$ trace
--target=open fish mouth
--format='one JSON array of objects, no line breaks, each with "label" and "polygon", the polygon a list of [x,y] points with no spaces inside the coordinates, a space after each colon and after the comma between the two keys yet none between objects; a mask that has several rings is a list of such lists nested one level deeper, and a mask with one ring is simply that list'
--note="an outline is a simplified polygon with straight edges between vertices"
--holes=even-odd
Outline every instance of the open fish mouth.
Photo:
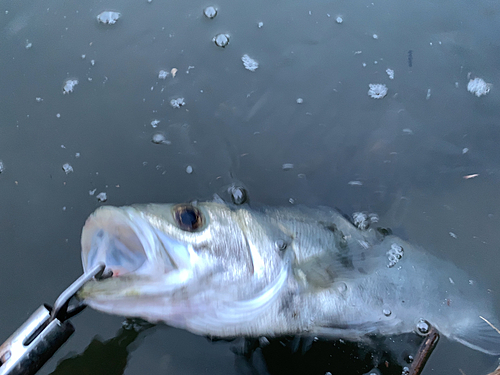
[{"label": "open fish mouth", "polygon": [[132,212],[128,212],[114,207],[106,207],[99,210],[88,219],[82,231],[82,261],[85,272],[99,263],[104,263],[107,271],[112,271],[114,277],[133,273],[138,274],[147,272],[149,256],[152,249],[157,246],[156,239],[152,230],[149,225]]},{"label": "open fish mouth", "polygon": [[[82,231],[82,261],[85,272],[99,263],[104,263],[106,273],[112,272],[112,278],[88,284],[80,294],[88,298],[95,298],[112,293],[115,297],[134,296],[153,293],[159,289],[165,292],[167,287],[171,290],[186,281],[193,265],[194,252],[191,245],[176,241],[153,226],[144,218],[141,212],[131,207],[123,208],[110,207],[106,206],[99,209],[89,217]],[[162,288],[144,288],[155,283]]]}]

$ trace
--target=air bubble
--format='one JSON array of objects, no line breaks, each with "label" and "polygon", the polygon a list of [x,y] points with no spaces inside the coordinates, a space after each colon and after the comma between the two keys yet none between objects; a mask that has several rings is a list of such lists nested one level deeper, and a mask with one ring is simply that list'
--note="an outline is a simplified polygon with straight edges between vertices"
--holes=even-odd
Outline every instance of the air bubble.
[{"label": "air bubble", "polygon": [[409,375],[410,373],[410,372],[409,368],[405,366],[406,367],[403,367],[402,371],[402,375]]},{"label": "air bubble", "polygon": [[347,285],[343,282],[342,282],[338,284],[337,289],[338,292],[343,293],[347,290]]},{"label": "air bubble", "polygon": [[75,80],[70,79],[68,80],[66,80],[63,89],[63,94],[68,94],[72,92],[73,92],[74,88],[78,83],[78,80],[74,79]]},{"label": "air bubble", "polygon": [[387,317],[388,317],[392,314],[391,310],[387,309],[383,309],[383,314]]},{"label": "air bubble", "polygon": [[240,205],[246,202],[248,198],[246,190],[242,187],[238,186],[231,186],[228,190],[229,193],[231,197],[233,203],[237,205]]},{"label": "air bubble", "polygon": [[115,24],[117,20],[121,17],[121,14],[117,12],[109,11],[104,11],[97,16],[97,20],[101,23],[106,24]]},{"label": "air bubble", "polygon": [[430,329],[430,325],[426,320],[422,319],[417,323],[416,327],[418,332],[418,333],[422,335],[426,335],[429,333]]},{"label": "air bubble", "polygon": [[74,171],[72,166],[68,163],[64,163],[66,164],[63,164],[62,168],[65,173],[68,174]]},{"label": "air bubble", "polygon": [[170,72],[168,72],[164,70],[160,70],[158,74],[158,78],[163,80],[166,79],[169,73]]},{"label": "air bubble", "polygon": [[360,212],[356,212],[352,214],[353,219],[353,223],[357,228],[361,230],[365,230],[369,227],[370,223],[368,219],[368,215],[366,213]]},{"label": "air bubble", "polygon": [[286,163],[282,165],[282,169],[285,171],[286,171],[290,170],[294,168],[294,164],[290,163]]},{"label": "air bubble", "polygon": [[205,8],[203,12],[206,17],[210,19],[213,19],[217,14],[217,10],[216,8],[212,6],[209,6]]},{"label": "air bubble", "polygon": [[340,16],[339,15],[336,19],[336,22],[339,24],[343,23],[343,18]]},{"label": "air bubble", "polygon": [[253,72],[259,67],[259,65],[257,61],[253,59],[247,54],[244,54],[241,59],[245,68],[246,69]]},{"label": "air bubble", "polygon": [[190,174],[193,173],[193,167],[189,165],[186,167],[186,173]]},{"label": "air bubble", "polygon": [[478,97],[485,95],[490,92],[492,85],[491,83],[487,83],[481,78],[473,78],[475,79],[470,79],[470,80],[467,86],[467,90]]},{"label": "air bubble", "polygon": [[376,99],[380,99],[384,98],[387,94],[388,89],[386,85],[384,84],[369,84],[369,89],[368,94],[371,98]]},{"label": "air bubble", "polygon": [[229,35],[227,34],[217,34],[213,39],[214,43],[218,46],[223,48],[227,46],[229,42]]},{"label": "air bubble", "polygon": [[287,247],[287,243],[283,240],[280,239],[275,242],[277,248],[282,251],[286,249]]},{"label": "air bubble", "polygon": [[101,193],[97,194],[96,198],[97,198],[99,202],[106,202],[107,200],[107,196],[106,192],[99,192]]},{"label": "air bubble", "polygon": [[156,144],[171,144],[171,142],[167,140],[166,139],[165,135],[161,133],[155,133],[152,137],[151,141]]},{"label": "air bubble", "polygon": [[156,128],[160,122],[161,121],[156,119],[152,121],[151,122],[151,126],[154,128]]},{"label": "air bubble", "polygon": [[397,264],[402,257],[403,257],[404,249],[400,246],[396,244],[392,244],[390,249],[387,253],[389,262],[387,266],[388,267],[390,268]]},{"label": "air bubble", "polygon": [[174,108],[179,108],[185,104],[184,98],[178,98],[176,99],[172,99],[170,102],[171,106]]},{"label": "air bubble", "polygon": [[297,98],[296,103],[298,104],[302,104],[303,103],[303,99],[301,98]]}]

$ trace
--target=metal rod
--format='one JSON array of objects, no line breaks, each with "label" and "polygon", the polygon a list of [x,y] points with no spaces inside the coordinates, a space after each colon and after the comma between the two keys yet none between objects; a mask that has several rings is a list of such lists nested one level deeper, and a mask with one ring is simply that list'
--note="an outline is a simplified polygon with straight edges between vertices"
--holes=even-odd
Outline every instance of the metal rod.
[{"label": "metal rod", "polygon": [[437,330],[432,326],[428,334],[423,342],[419,348],[414,360],[411,366],[410,370],[409,375],[419,375],[422,371],[426,363],[433,351],[439,339],[439,334]]}]

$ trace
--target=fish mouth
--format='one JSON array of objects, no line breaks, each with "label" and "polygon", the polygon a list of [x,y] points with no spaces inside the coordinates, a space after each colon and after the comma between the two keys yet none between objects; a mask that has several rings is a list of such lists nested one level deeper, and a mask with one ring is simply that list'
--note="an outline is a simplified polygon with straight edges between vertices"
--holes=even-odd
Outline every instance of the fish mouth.
[{"label": "fish mouth", "polygon": [[[195,255],[191,245],[177,241],[151,225],[139,210],[129,207],[121,208],[106,206],[98,209],[89,217],[82,231],[81,243],[82,247],[82,262],[84,271],[88,271],[100,263],[105,264],[105,272],[112,271],[112,278],[91,282],[84,290],[88,298],[93,298],[105,295],[124,296],[137,296],[145,293],[144,289],[148,289],[148,293],[168,289],[172,290],[187,280],[193,265]],[[153,284],[158,287],[152,288]]]},{"label": "fish mouth", "polygon": [[82,247],[82,262],[84,271],[88,271],[99,263],[104,263],[107,271],[112,271],[114,277],[135,273],[139,274],[145,272],[148,265],[151,251],[156,246],[155,239],[149,226],[132,212],[113,207],[103,207],[89,217],[82,231],[81,243]]}]

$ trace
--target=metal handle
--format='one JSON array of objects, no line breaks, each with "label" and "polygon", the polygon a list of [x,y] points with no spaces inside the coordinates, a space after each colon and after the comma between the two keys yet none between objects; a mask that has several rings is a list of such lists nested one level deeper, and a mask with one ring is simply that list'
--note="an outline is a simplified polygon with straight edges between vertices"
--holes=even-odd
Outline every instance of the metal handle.
[{"label": "metal handle", "polygon": [[0,346],[0,375],[31,375],[36,373],[68,339],[73,333],[75,329],[68,320],[63,322],[57,319],[51,319],[51,313],[45,305],[42,305],[31,315],[29,319]]}]

